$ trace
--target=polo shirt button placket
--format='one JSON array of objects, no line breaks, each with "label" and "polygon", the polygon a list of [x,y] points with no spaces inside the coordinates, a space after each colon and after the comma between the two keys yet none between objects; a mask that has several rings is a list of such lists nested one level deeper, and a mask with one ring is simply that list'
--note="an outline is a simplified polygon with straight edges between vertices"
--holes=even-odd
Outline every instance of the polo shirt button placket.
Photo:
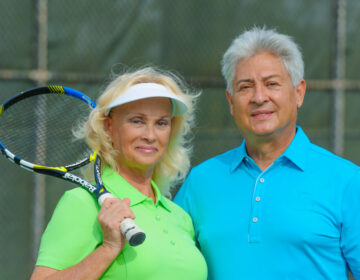
[{"label": "polo shirt button placket", "polygon": [[255,201],[252,207],[252,210],[250,218],[251,220],[251,224],[249,230],[249,240],[251,243],[254,242],[260,242],[260,234],[259,230],[260,230],[259,226],[260,219],[259,221],[259,216],[261,204],[261,198],[260,194],[262,189],[265,182],[265,178],[261,177],[260,177],[255,184],[254,188],[255,191],[254,198],[253,198]]}]

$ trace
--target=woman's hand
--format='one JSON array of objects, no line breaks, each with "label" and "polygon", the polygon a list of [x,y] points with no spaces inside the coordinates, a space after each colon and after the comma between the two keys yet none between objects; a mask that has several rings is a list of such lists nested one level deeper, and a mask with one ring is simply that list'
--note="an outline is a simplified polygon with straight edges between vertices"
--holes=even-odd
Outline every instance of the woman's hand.
[{"label": "woman's hand", "polygon": [[98,215],[98,220],[100,224],[102,230],[103,236],[103,242],[102,246],[106,248],[111,252],[117,255],[121,252],[125,244],[125,239],[120,230],[120,225],[122,221],[126,218],[130,218],[135,219],[135,216],[131,210],[129,206],[131,201],[127,198],[122,200],[115,198],[107,198],[104,202],[102,206]]}]

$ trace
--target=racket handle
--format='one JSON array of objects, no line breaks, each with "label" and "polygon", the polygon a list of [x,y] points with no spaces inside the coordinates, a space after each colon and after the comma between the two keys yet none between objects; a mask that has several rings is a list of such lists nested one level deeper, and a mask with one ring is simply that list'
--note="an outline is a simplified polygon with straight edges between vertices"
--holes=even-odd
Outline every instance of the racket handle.
[{"label": "racket handle", "polygon": [[[143,243],[146,237],[145,232],[139,228],[131,218],[127,218],[122,221],[120,225],[120,229],[125,238],[131,246],[137,246]],[[114,198],[114,197],[111,193],[107,192],[98,197],[98,201],[100,205],[101,206],[107,198]]]}]

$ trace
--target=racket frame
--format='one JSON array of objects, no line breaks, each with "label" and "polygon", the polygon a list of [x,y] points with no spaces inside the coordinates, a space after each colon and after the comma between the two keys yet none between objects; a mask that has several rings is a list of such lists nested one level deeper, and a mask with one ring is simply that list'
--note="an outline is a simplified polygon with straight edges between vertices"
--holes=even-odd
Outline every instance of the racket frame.
[{"label": "racket frame", "polygon": [[[101,207],[106,198],[114,198],[114,196],[106,190],[101,178],[101,160],[99,156],[97,156],[97,152],[94,152],[87,157],[75,163],[65,166],[52,167],[35,164],[25,160],[15,155],[6,148],[4,144],[0,141],[0,148],[1,152],[7,159],[25,169],[29,171],[55,177],[74,183],[83,187],[91,193],[95,195]],[[96,104],[86,95],[76,90],[67,87],[59,86],[43,86],[24,91],[8,99],[2,104],[0,106],[0,116],[12,105],[22,100],[36,95],[47,94],[64,94],[78,99],[88,104],[91,108],[95,108]],[[126,218],[128,219],[123,220],[120,227],[123,234],[131,246],[136,246],[142,244],[145,239],[146,235],[135,223],[132,219]],[[80,177],[68,172],[86,165],[91,162],[94,162],[94,175],[96,183],[95,186]]]}]

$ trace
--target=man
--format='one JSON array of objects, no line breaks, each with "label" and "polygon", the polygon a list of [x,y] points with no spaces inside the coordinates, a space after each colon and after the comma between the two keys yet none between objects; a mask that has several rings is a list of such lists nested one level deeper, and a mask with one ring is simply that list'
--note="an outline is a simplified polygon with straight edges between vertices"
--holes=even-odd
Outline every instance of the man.
[{"label": "man", "polygon": [[224,280],[229,279],[259,280],[306,279],[347,280],[349,269],[356,279],[360,279],[360,167],[339,157],[311,143],[301,128],[296,126],[297,110],[302,105],[306,88],[303,78],[304,66],[300,51],[291,38],[271,30],[253,28],[236,38],[223,57],[222,72],[227,82],[226,96],[230,106],[230,111],[244,140],[241,146],[209,160],[194,168],[175,198],[175,202],[189,212],[193,219],[198,243],[208,263],[210,279]]}]

